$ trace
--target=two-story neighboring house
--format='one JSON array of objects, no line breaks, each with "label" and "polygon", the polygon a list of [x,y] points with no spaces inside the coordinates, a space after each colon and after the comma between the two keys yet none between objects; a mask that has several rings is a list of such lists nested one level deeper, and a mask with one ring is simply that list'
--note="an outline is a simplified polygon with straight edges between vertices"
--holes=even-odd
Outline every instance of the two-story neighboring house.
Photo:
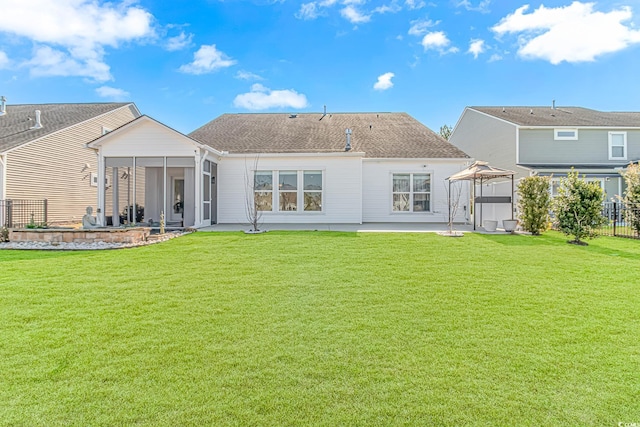
[{"label": "two-story neighboring house", "polygon": [[599,182],[609,199],[624,192],[624,182],[618,172],[632,162],[640,160],[640,112],[605,112],[577,107],[466,107],[451,135],[450,142],[478,160],[488,161],[491,165],[517,171],[516,178],[536,173],[540,175],[552,175],[553,187],[551,191],[555,191],[557,180],[573,168],[590,180]]},{"label": "two-story neighboring house", "polygon": [[134,103],[25,104],[19,105],[7,105],[3,96],[0,101],[0,221],[3,225],[9,214],[8,202],[17,209],[17,201],[33,201],[47,199],[47,222],[52,223],[80,222],[87,206],[96,207],[98,183],[98,159],[94,150],[87,148],[87,143],[114,129],[118,128],[141,115]]}]

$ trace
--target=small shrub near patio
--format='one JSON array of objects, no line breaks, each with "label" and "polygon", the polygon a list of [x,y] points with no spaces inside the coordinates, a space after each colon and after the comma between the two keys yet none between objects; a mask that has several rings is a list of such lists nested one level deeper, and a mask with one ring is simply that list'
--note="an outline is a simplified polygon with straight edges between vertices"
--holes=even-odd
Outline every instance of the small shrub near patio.
[{"label": "small shrub near patio", "polygon": [[517,191],[519,199],[518,202],[518,218],[524,231],[530,232],[534,235],[538,235],[546,230],[549,222],[550,200],[550,177],[536,176],[521,178]]},{"label": "small shrub near patio", "polygon": [[597,230],[607,221],[601,214],[604,195],[602,188],[596,182],[588,182],[579,177],[578,171],[572,170],[566,177],[561,179],[558,196],[553,200],[553,209],[555,217],[554,225],[567,236],[573,236],[573,240],[568,243],[587,245],[582,239],[587,238],[593,238],[597,236]]},{"label": "small shrub near patio", "polygon": [[640,162],[629,165],[625,171],[621,172],[626,184],[627,188],[624,196],[623,201],[628,208],[625,214],[625,219],[631,226],[636,233],[640,234]]}]

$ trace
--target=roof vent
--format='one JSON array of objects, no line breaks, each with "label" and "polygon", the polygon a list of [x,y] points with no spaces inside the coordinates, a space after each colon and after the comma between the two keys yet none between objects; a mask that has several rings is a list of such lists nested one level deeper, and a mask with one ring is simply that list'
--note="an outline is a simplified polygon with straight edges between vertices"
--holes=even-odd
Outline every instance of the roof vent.
[{"label": "roof vent", "polygon": [[324,105],[324,107],[323,114],[319,120],[321,121],[327,114],[326,111],[326,105]]},{"label": "roof vent", "polygon": [[506,112],[506,108],[504,106],[502,109],[503,114],[504,113]]},{"label": "roof vent", "polygon": [[552,103],[552,109],[555,110],[556,108],[555,102],[557,101],[553,100]]},{"label": "roof vent", "polygon": [[346,139],[345,151],[350,151],[352,147],[351,146],[351,140],[352,130],[349,128],[345,129]]},{"label": "roof vent", "polygon": [[6,114],[6,100],[5,96],[0,96],[0,116],[2,116]]},{"label": "roof vent", "polygon": [[534,114],[533,109],[530,109],[530,114],[533,115]]},{"label": "roof vent", "polygon": [[35,124],[29,129],[39,129],[43,128],[43,126],[41,122],[41,111],[39,110],[35,110]]},{"label": "roof vent", "polygon": [[290,114],[289,118],[297,118],[297,114]]}]

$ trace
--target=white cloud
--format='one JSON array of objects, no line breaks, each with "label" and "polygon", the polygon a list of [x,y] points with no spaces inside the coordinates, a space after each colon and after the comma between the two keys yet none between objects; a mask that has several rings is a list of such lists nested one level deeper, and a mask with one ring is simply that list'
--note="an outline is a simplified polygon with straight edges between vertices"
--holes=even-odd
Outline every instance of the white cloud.
[{"label": "white cloud", "polygon": [[372,86],[376,90],[383,91],[392,88],[394,85],[392,81],[390,80],[396,75],[390,71],[379,76],[376,83]]},{"label": "white cloud", "polygon": [[191,63],[183,65],[179,68],[179,71],[190,74],[198,75],[213,72],[219,69],[229,67],[234,65],[238,62],[232,59],[225,54],[217,49],[215,44],[211,45],[202,45],[199,50],[194,53],[194,59]]},{"label": "white cloud", "polygon": [[430,32],[425,35],[421,43],[425,51],[430,50],[434,50],[438,51],[442,54],[447,53],[454,53],[458,51],[458,48],[454,47],[450,47],[451,41],[447,37],[444,32],[440,31],[435,32]]},{"label": "white cloud", "polygon": [[185,32],[181,32],[178,36],[170,37],[168,38],[165,45],[165,49],[169,51],[175,51],[183,49],[190,46],[193,38],[193,34],[186,34]]},{"label": "white cloud", "polygon": [[395,0],[390,3],[391,4],[386,5],[382,5],[375,8],[372,12],[373,13],[377,13],[381,14],[388,13],[396,13],[402,10],[402,8]]},{"label": "white cloud", "polygon": [[421,0],[420,1],[412,0],[405,0],[405,5],[406,5],[408,9],[413,10],[420,9],[426,6],[425,2]]},{"label": "white cloud", "polygon": [[490,13],[489,8],[490,0],[482,0],[475,6],[468,0],[460,0],[456,5],[456,7],[463,7],[467,10],[471,11],[475,11],[483,13]]},{"label": "white cloud", "polygon": [[500,54],[494,53],[496,54],[492,54],[488,62],[494,62],[502,60],[503,58]]},{"label": "white cloud", "polygon": [[53,49],[47,45],[36,48],[32,59],[22,64],[30,69],[30,74],[37,77],[42,76],[67,76],[89,77],[100,82],[111,80],[110,67],[105,63],[99,59],[89,58],[82,60],[77,60],[73,56],[62,51]]},{"label": "white cloud", "polygon": [[484,53],[485,51],[485,41],[480,39],[473,39],[470,43],[467,53],[473,54],[474,58],[477,59],[479,54]]},{"label": "white cloud", "polygon": [[[116,48],[122,43],[154,37],[156,33],[152,27],[153,16],[144,9],[127,1],[120,4],[108,3],[101,4],[92,0],[38,0],[34,1],[14,0],[3,0],[0,4],[0,32],[28,39],[43,47],[36,50],[36,55],[23,65],[31,67],[33,75],[71,75],[88,77],[100,81],[110,80],[109,66],[104,62],[105,46]],[[58,60],[53,60],[52,56],[41,50],[45,47],[49,48],[48,53],[59,52]],[[61,52],[57,49],[64,49],[66,53]],[[49,65],[54,68],[47,70]],[[41,58],[45,62],[38,62]]]},{"label": "white cloud", "polygon": [[317,18],[320,14],[318,7],[316,2],[310,2],[308,3],[303,3],[298,11],[295,15],[296,18],[306,20],[312,20]]},{"label": "white cloud", "polygon": [[260,76],[254,73],[248,71],[242,70],[241,70],[236,73],[235,78],[242,80],[262,80],[264,79]]},{"label": "white cloud", "polygon": [[237,95],[234,101],[234,106],[250,110],[264,110],[274,108],[285,108],[287,107],[299,109],[307,107],[308,103],[305,95],[299,93],[294,90],[272,90],[260,84],[257,83],[251,86],[250,92]]},{"label": "white cloud", "polygon": [[420,36],[427,33],[429,27],[433,27],[439,23],[428,19],[423,20],[419,19],[418,20],[414,20],[410,22],[411,26],[408,32],[409,35]]},{"label": "white cloud", "polygon": [[363,14],[357,10],[354,6],[350,5],[344,7],[340,12],[342,16],[350,22],[354,24],[365,23],[370,21],[371,17],[372,16]]},{"label": "white cloud", "polygon": [[8,67],[9,63],[10,62],[8,57],[5,52],[1,51],[0,52],[0,69],[3,69]]},{"label": "white cloud", "polygon": [[640,31],[633,29],[633,25],[626,26],[622,23],[632,20],[631,8],[625,7],[605,13],[593,10],[595,3],[582,3],[575,0],[571,5],[557,8],[547,8],[542,6],[530,13],[524,14],[530,8],[526,4],[504,18],[491,29],[499,35],[514,33],[518,34],[519,49],[517,54],[524,58],[546,60],[553,64],[558,64],[563,61],[570,62],[594,61],[597,56],[622,50],[633,44],[640,43]]},{"label": "white cloud", "polygon": [[126,99],[130,96],[129,92],[122,89],[106,86],[102,86],[98,88],[97,87],[96,92],[100,97],[115,100],[122,100]]}]

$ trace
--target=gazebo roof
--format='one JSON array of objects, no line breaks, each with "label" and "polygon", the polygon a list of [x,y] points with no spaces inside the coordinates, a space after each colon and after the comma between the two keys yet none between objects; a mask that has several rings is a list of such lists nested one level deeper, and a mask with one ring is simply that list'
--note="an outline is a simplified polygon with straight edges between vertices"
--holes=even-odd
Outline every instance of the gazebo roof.
[{"label": "gazebo roof", "polygon": [[482,161],[476,161],[467,168],[447,178],[450,181],[466,180],[485,179],[490,179],[506,177],[513,177],[516,172],[491,166],[486,162]]}]

